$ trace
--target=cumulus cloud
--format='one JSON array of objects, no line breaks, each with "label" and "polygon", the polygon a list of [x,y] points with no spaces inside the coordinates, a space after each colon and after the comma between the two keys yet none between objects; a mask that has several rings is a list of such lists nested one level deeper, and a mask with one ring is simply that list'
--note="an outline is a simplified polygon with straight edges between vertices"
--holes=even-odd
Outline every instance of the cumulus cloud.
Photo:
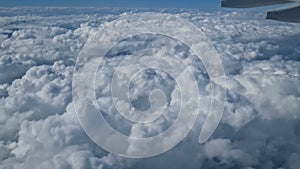
[{"label": "cumulus cloud", "polygon": [[[77,56],[88,38],[93,35],[101,24],[119,17],[141,11],[135,10],[104,10],[94,9],[90,10],[34,9],[28,11],[34,15],[28,15],[18,8],[9,9],[1,7],[0,18],[0,95],[0,168],[52,168],[61,169],[72,168],[76,169],[93,168],[232,168],[286,168],[295,169],[299,168],[300,152],[299,144],[300,138],[300,80],[299,76],[300,70],[299,56],[300,54],[299,25],[262,20],[261,14],[230,12],[205,13],[198,11],[189,11],[165,10],[161,11],[180,16],[192,22],[204,31],[220,54],[228,80],[227,98],[224,115],[218,128],[210,140],[203,144],[197,142],[200,130],[209,108],[206,103],[201,103],[201,112],[196,125],[186,138],[172,150],[156,157],[145,159],[131,159],[118,157],[98,147],[86,134],[78,122],[72,102],[72,77]],[[147,48],[163,48],[183,58],[187,58],[193,54],[182,45],[161,37],[140,36],[123,41],[109,52],[111,59],[100,71],[97,94],[99,103],[107,115],[107,119],[115,128],[128,135],[139,136],[152,136],[168,128],[176,116],[172,112],[178,109],[176,102],[176,84],[163,73],[144,72],[136,77],[130,89],[133,106],[145,105],[142,109],[147,108],[147,97],[152,89],[160,89],[167,94],[171,113],[167,114],[153,125],[136,125],[119,121],[121,117],[112,106],[107,85],[112,68],[119,57],[124,57]],[[209,95],[209,79],[201,62],[189,60],[198,79],[199,91],[204,99]],[[153,50],[156,55],[158,51]]]}]

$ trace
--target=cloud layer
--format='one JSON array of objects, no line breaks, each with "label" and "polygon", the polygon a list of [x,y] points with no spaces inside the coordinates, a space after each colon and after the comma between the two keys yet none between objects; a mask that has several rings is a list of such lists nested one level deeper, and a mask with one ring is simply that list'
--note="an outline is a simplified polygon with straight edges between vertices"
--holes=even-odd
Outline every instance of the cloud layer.
[{"label": "cloud layer", "polygon": [[[212,137],[205,144],[197,144],[198,136],[204,119],[209,107],[204,102],[201,108],[201,114],[196,125],[185,140],[170,151],[159,156],[147,159],[133,159],[121,158],[104,151],[91,141],[79,124],[72,103],[72,77],[77,56],[87,40],[98,28],[102,23],[139,11],[135,10],[120,10],[78,9],[74,10],[52,9],[28,9],[30,15],[17,8],[1,8],[0,17],[0,95],[0,169],[17,168],[53,168],[57,169],[116,168],[179,168],[261,168],[268,169],[277,168],[298,169],[300,165],[300,114],[299,110],[300,104],[300,30],[299,25],[264,20],[261,13],[222,12],[206,13],[198,11],[176,10],[162,11],[180,16],[196,25],[206,33],[222,59],[225,71],[228,78],[228,87],[225,111],[221,123]],[[118,116],[108,111],[110,122],[125,133],[132,135],[152,135],[164,129],[172,118],[158,121],[155,126],[137,126],[133,127],[120,123]],[[123,45],[134,45],[131,50],[135,51],[163,44],[168,44],[167,49],[181,56],[188,56],[192,54],[173,42],[168,43],[162,38],[152,39],[151,43],[144,38],[132,39]],[[151,89],[157,87],[167,91],[164,87],[168,85],[174,87],[171,79],[167,85],[159,77],[166,76],[162,73],[151,78],[143,76],[136,76],[136,83],[148,78],[147,84],[137,83],[136,88],[132,88],[133,100],[150,93],[143,88]],[[204,72],[198,71],[201,94],[206,98],[209,92],[206,86],[208,79]],[[119,52],[123,49],[117,47],[112,51],[111,56],[125,56],[129,53]],[[105,95],[105,89],[103,89],[99,96]],[[142,103],[147,104],[146,100],[138,100]],[[109,102],[103,98],[100,102]],[[151,76],[149,72],[143,75]]]}]

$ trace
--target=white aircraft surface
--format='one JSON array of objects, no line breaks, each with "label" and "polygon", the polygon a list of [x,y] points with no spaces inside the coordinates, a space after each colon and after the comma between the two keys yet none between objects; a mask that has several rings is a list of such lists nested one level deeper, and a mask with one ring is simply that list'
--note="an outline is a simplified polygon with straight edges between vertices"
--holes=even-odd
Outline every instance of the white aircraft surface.
[{"label": "white aircraft surface", "polygon": [[268,12],[267,15],[266,19],[270,19],[275,20],[289,22],[295,22],[300,23],[300,0],[223,0],[221,1],[221,5],[222,7],[235,8],[248,8],[265,6],[270,5],[280,4],[291,3],[296,3],[284,9],[283,9],[271,11]]}]

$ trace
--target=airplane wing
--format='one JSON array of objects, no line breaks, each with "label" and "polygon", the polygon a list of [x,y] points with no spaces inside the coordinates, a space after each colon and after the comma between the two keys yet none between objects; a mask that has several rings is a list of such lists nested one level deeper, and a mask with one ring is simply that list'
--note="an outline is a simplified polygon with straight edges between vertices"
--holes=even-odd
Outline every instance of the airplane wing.
[{"label": "airplane wing", "polygon": [[[221,1],[221,5],[222,7],[235,8],[248,8],[265,6],[270,5],[281,4],[294,2],[298,2],[300,3],[300,0],[223,0]],[[266,19],[270,19],[275,20],[289,22],[296,22],[300,23],[300,4],[295,6],[294,6],[279,10],[269,11],[267,14],[267,15]]]},{"label": "airplane wing", "polygon": [[300,6],[293,6],[295,7],[290,7],[285,9],[270,11],[267,14],[266,20],[267,19],[277,20],[280,21],[293,22],[300,23]]}]

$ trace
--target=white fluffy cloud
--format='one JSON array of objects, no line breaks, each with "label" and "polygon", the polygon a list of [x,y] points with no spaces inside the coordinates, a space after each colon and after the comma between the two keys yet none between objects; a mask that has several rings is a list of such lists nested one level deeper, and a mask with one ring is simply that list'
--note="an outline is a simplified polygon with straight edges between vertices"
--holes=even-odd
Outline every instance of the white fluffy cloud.
[{"label": "white fluffy cloud", "polygon": [[[299,25],[262,20],[261,14],[234,12],[223,12],[205,13],[197,11],[163,11],[178,15],[192,22],[203,30],[214,45],[223,61],[225,71],[228,78],[228,88],[225,112],[220,125],[215,133],[209,141],[202,145],[197,142],[204,116],[200,116],[195,127],[184,141],[167,153],[148,159],[129,159],[117,157],[103,150],[93,143],[85,133],[77,120],[72,103],[72,77],[77,56],[86,41],[103,22],[110,21],[122,15],[138,12],[137,10],[116,10],[82,9],[78,10],[62,9],[29,9],[30,15],[17,8],[9,9],[1,7],[0,18],[0,105],[0,168],[54,168],[58,169],[113,168],[252,168],[286,168],[295,169],[299,168],[300,152],[299,144],[300,138],[300,80],[299,76],[300,68],[299,58],[300,54],[300,32]],[[166,128],[166,123],[172,121],[172,117],[157,122],[155,126],[144,125],[132,127],[119,121],[120,116],[112,113],[109,120],[117,128],[123,128],[125,133],[133,135],[151,135]],[[162,39],[151,39],[151,43],[142,38],[139,42],[129,41],[125,46],[136,45],[124,53],[120,52],[121,48],[116,48],[112,51],[112,55],[126,55],[138,48],[158,47],[166,42]],[[149,92],[139,89],[143,87],[148,89],[156,87],[151,80],[146,83],[138,83],[132,99]],[[209,91],[206,87],[208,78],[201,70],[198,75],[199,83],[203,97],[207,96]],[[171,43],[165,47],[183,57],[191,55],[178,45]],[[111,100],[100,97],[99,101],[109,109]],[[160,88],[167,89],[163,87],[172,84],[162,85],[163,81],[154,78]],[[108,89],[103,88],[99,96],[106,96]],[[209,107],[203,106],[201,112],[205,115]],[[99,86],[105,87],[107,82],[103,81]],[[107,79],[106,74],[101,75],[101,79]],[[143,77],[136,77],[138,82]]]}]

